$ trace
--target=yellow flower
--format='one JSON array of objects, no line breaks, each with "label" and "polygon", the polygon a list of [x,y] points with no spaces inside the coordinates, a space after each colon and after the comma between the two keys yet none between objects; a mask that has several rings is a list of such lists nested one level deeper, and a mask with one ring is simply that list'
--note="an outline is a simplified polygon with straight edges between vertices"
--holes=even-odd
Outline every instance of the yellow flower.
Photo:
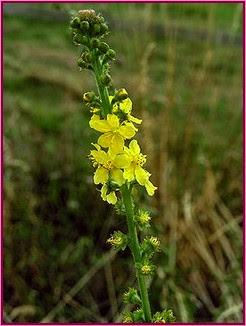
[{"label": "yellow flower", "polygon": [[94,184],[104,184],[110,179],[115,182],[120,186],[125,182],[121,168],[127,167],[129,163],[126,154],[122,153],[114,153],[108,149],[108,152],[103,151],[99,145],[95,143],[96,150],[92,150],[90,154],[91,159],[93,162],[93,166],[97,167],[94,176]]},{"label": "yellow flower", "polygon": [[115,191],[110,191],[107,185],[108,184],[103,184],[103,185],[101,189],[101,196],[103,200],[108,202],[110,204],[114,204],[112,205],[116,204],[117,200],[117,195],[116,197]]},{"label": "yellow flower", "polygon": [[151,197],[154,193],[154,192],[157,188],[150,182],[149,178],[151,174],[143,168],[142,167],[146,162],[146,155],[144,155],[140,152],[140,148],[136,140],[132,140],[129,145],[129,148],[125,147],[124,150],[128,156],[129,162],[129,166],[124,169],[123,177],[128,181],[130,182],[136,179],[139,184],[143,186],[145,186],[147,192]]},{"label": "yellow flower", "polygon": [[[131,115],[132,107],[132,102],[130,98],[129,97],[120,102],[115,102],[117,103],[113,104],[113,112],[118,112],[119,110],[123,112],[125,114],[128,121],[133,122],[137,124],[141,124],[142,122],[142,120],[135,117]],[[110,101],[112,101],[113,97],[111,95],[110,97]]]},{"label": "yellow flower", "polygon": [[136,132],[136,128],[134,126],[131,122],[125,122],[121,125],[119,119],[115,114],[108,114],[106,119],[100,119],[99,115],[94,114],[91,119],[89,123],[91,128],[103,133],[98,140],[98,144],[103,147],[109,147],[114,152],[119,152],[123,150],[124,144],[124,139],[130,139],[134,136]]}]

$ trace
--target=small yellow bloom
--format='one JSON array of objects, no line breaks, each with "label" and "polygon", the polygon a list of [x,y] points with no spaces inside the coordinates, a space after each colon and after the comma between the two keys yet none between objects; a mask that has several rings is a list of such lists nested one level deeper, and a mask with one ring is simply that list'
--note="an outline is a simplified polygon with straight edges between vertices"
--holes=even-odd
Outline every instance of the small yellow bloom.
[{"label": "small yellow bloom", "polygon": [[129,162],[128,162],[126,154],[122,153],[117,154],[112,152],[113,151],[108,150],[108,152],[103,151],[99,145],[95,143],[96,150],[92,150],[90,154],[93,164],[97,169],[94,175],[94,184],[104,184],[110,179],[115,182],[120,186],[125,182],[121,168],[128,166]]},{"label": "small yellow bloom", "polygon": [[[130,98],[129,97],[120,102],[116,102],[113,106],[113,112],[118,112],[119,110],[123,112],[126,116],[128,121],[133,122],[137,124],[141,124],[142,122],[142,120],[135,117],[131,115],[132,107],[132,102]],[[110,100],[114,99],[113,98],[112,96]]]},{"label": "small yellow bloom", "polygon": [[151,197],[154,193],[154,192],[157,188],[150,182],[149,178],[151,174],[143,168],[142,167],[146,162],[146,155],[144,155],[140,152],[140,148],[136,140],[132,140],[129,145],[129,148],[125,147],[124,151],[125,151],[129,158],[130,163],[129,166],[124,169],[124,173],[123,175],[126,180],[130,182],[136,179],[139,184],[143,186],[145,186],[147,192]]},{"label": "small yellow bloom", "polygon": [[116,204],[117,200],[117,195],[116,197],[115,191],[110,191],[108,188],[107,184],[103,184],[102,188],[101,189],[101,196],[103,200],[108,202],[110,204],[114,204],[112,205]]},{"label": "small yellow bloom", "polygon": [[103,133],[98,140],[98,144],[103,147],[109,147],[114,152],[119,152],[123,150],[124,144],[124,139],[130,139],[134,136],[136,132],[136,128],[134,126],[131,122],[125,122],[121,124],[118,117],[114,114],[108,114],[106,119],[100,119],[99,115],[94,114],[91,119],[89,123],[91,128]]}]

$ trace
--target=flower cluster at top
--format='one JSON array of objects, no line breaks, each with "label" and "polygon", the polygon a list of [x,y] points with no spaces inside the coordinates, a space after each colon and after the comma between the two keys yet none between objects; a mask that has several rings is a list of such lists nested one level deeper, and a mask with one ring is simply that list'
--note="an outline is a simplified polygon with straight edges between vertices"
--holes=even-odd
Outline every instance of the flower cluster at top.
[{"label": "flower cluster at top", "polygon": [[[146,162],[146,155],[142,155],[138,142],[133,138],[138,130],[136,125],[140,125],[142,121],[132,115],[132,103],[125,89],[114,90],[112,86],[112,81],[109,71],[109,61],[115,59],[115,51],[111,49],[107,43],[103,41],[104,36],[108,34],[108,27],[104,19],[101,14],[96,14],[94,10],[82,10],[73,18],[70,24],[73,32],[73,37],[75,44],[82,46],[82,51],[78,63],[79,67],[93,71],[96,78],[98,89],[98,96],[93,92],[88,92],[83,95],[83,101],[89,109],[92,114],[89,124],[91,128],[101,133],[93,150],[91,150],[90,157],[96,170],[94,176],[94,183],[101,186],[101,198],[111,204],[116,204],[117,200],[117,192],[124,183],[137,183],[144,187],[151,197],[156,189],[149,179],[151,175],[143,167]],[[109,95],[109,86],[112,89]]]},{"label": "flower cluster at top", "polygon": [[[132,103],[125,89],[121,89],[116,91],[114,96],[109,96],[112,107],[112,113],[107,114],[106,118],[102,118],[100,114],[100,110],[93,114],[89,123],[91,128],[101,133],[96,145],[94,144],[95,149],[91,151],[90,157],[96,170],[94,176],[94,180],[95,184],[102,184],[101,193],[102,199],[112,204],[117,202],[116,190],[126,182],[135,182],[145,187],[148,194],[152,196],[156,188],[149,179],[151,175],[143,167],[146,162],[146,155],[142,154],[137,140],[133,139],[137,131],[135,124],[140,124],[141,120],[136,118],[131,115],[132,107]],[[129,141],[128,147],[125,143]]]}]

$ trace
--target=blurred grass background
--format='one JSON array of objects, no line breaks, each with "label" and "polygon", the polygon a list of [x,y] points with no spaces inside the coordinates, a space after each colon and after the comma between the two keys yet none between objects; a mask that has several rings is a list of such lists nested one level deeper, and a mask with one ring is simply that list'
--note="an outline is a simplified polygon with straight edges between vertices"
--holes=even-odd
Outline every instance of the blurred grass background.
[{"label": "blurred grass background", "polygon": [[[144,119],[138,136],[144,153],[148,154],[148,166],[152,173],[152,179],[158,187],[158,194],[147,203],[153,207],[153,230],[161,239],[163,252],[156,257],[157,273],[150,282],[150,292],[154,310],[161,308],[173,308],[178,322],[242,322],[242,57],[241,37],[242,29],[242,4],[167,4],[163,3],[135,4],[4,4],[4,288],[4,319],[8,322],[119,322],[125,309],[120,296],[134,281],[133,265],[129,252],[114,255],[104,243],[114,229],[124,229],[125,222],[102,201],[92,182],[92,169],[86,157],[95,135],[88,128],[89,114],[82,108],[82,93],[96,86],[88,72],[79,72],[76,65],[79,50],[73,45],[68,27],[70,10],[90,8],[103,12],[111,27],[109,42],[117,53],[117,61],[111,65],[115,88],[125,87],[133,100],[135,115]],[[142,195],[143,202],[149,201]]]}]

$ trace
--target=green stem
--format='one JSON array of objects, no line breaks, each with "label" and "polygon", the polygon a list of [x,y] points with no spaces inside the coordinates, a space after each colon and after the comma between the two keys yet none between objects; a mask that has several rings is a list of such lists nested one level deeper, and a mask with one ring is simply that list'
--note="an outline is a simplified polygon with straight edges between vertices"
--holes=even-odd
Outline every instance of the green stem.
[{"label": "green stem", "polygon": [[[126,184],[121,187],[121,191],[126,213],[129,235],[130,242],[130,246],[133,256],[135,264],[140,263],[141,261],[141,256],[140,247],[136,227],[134,221],[134,215],[132,199],[131,195],[131,191]],[[111,106],[109,98],[108,90],[106,86],[102,84],[100,78],[102,74],[102,64],[94,52],[94,58],[95,58],[93,67],[97,84],[99,95],[101,99],[104,118],[109,113],[111,113]],[[136,268],[136,272],[142,301],[142,305],[144,316],[146,322],[150,322],[152,318],[151,315],[151,310],[148,295],[147,287],[145,282],[145,278]]]},{"label": "green stem", "polygon": [[[136,227],[134,221],[134,213],[132,200],[131,193],[129,189],[126,184],[121,187],[121,191],[126,213],[128,227],[130,243],[130,247],[132,252],[135,264],[139,263],[141,260],[141,256],[140,247]],[[145,281],[145,276],[141,275],[141,274],[136,268],[136,272],[142,301],[142,306],[146,322],[150,322],[152,318],[151,317],[151,310],[148,295],[147,287]]]},{"label": "green stem", "polygon": [[100,79],[100,78],[102,74],[102,65],[100,62],[99,58],[95,56],[96,57],[95,61],[94,66],[93,66],[96,79],[97,86],[100,97],[102,101],[103,114],[105,118],[107,115],[107,114],[111,113],[111,105],[109,100],[109,96],[107,87],[103,85]]}]

